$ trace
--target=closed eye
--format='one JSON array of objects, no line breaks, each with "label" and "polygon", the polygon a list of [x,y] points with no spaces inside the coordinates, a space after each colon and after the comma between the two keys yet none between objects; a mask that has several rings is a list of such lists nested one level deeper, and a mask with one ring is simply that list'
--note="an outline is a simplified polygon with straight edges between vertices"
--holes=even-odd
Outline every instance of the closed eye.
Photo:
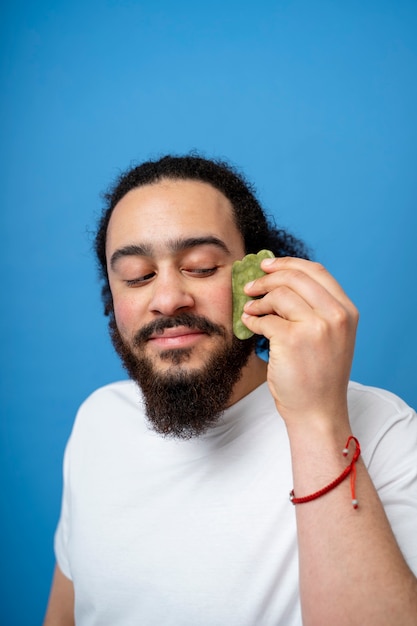
[{"label": "closed eye", "polygon": [[187,274],[193,276],[200,277],[204,277],[213,275],[217,270],[219,268],[215,267],[213,268],[204,268],[186,269],[182,270]]},{"label": "closed eye", "polygon": [[[211,276],[218,270],[217,266],[212,268],[208,268],[182,269],[183,273],[189,276],[198,278],[202,278]],[[153,279],[156,274],[154,271],[143,276],[133,279],[125,280],[126,285],[129,287],[136,287],[141,286],[146,284]]]},{"label": "closed eye", "polygon": [[126,285],[132,287],[138,286],[146,283],[150,280],[155,276],[155,272],[152,272],[148,274],[134,279],[128,280],[125,281]]}]

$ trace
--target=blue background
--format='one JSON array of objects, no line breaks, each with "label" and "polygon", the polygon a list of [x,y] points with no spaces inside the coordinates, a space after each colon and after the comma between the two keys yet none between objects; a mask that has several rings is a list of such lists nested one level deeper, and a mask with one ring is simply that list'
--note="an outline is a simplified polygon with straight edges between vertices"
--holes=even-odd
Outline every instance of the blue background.
[{"label": "blue background", "polygon": [[100,194],[120,171],[135,161],[173,151],[202,150],[207,156],[226,157],[239,166],[255,184],[262,202],[279,223],[305,239],[319,259],[333,272],[362,312],[352,378],[390,389],[417,407],[416,253],[417,143],[417,3],[413,1],[331,1],[285,0],[248,2],[237,0],[186,1],[75,0],[71,2],[10,0],[2,4],[1,31],[2,136],[1,157],[1,379],[0,524],[1,623],[14,626],[37,624],[42,620],[54,562],[52,540],[60,506],[62,453],[79,403],[98,386],[124,376],[108,340],[91,249],[93,227],[101,206]]}]

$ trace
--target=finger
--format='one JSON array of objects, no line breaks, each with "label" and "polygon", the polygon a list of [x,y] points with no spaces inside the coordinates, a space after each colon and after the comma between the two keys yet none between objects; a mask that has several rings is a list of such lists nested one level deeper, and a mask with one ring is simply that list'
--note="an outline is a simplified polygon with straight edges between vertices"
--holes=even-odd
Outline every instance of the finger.
[{"label": "finger", "polygon": [[246,285],[245,292],[252,297],[257,297],[268,293],[281,286],[285,285],[297,293],[315,310],[324,316],[336,306],[341,305],[353,315],[356,310],[353,304],[336,280],[322,265],[301,259],[288,257],[286,258],[272,259],[270,263],[262,263],[262,269],[267,272],[264,276]]},{"label": "finger", "polygon": [[263,336],[270,340],[274,337],[281,336],[281,333],[287,333],[288,324],[293,323],[273,314],[260,317],[244,312],[242,315],[242,322],[255,334]]},{"label": "finger", "polygon": [[261,266],[267,274],[275,271],[278,269],[298,270],[310,276],[331,292],[341,296],[346,295],[341,286],[328,270],[320,263],[296,257],[277,257],[263,260]]},{"label": "finger", "polygon": [[255,316],[263,316],[273,314],[290,321],[308,321],[309,318],[315,317],[317,313],[301,295],[286,285],[284,284],[276,287],[261,298],[248,301],[245,305],[244,311],[250,315]]}]

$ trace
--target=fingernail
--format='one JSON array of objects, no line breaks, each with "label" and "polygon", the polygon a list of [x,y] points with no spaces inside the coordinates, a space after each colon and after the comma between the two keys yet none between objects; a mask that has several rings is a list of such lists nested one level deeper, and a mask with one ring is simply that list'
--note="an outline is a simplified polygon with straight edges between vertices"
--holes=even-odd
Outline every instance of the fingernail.
[{"label": "fingernail", "polygon": [[262,265],[267,266],[269,266],[273,264],[275,260],[275,258],[267,258],[262,261]]}]

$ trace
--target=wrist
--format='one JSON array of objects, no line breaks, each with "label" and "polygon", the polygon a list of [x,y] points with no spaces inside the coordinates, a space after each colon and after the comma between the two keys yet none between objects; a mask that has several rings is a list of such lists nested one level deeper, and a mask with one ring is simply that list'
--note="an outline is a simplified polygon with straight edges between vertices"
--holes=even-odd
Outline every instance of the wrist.
[{"label": "wrist", "polygon": [[325,445],[338,450],[340,447],[340,442],[345,440],[351,433],[348,410],[346,402],[339,405],[321,410],[295,411],[283,416],[291,446],[317,446]]},{"label": "wrist", "polygon": [[[347,461],[341,452],[345,449],[348,439],[352,434],[346,410],[335,419],[323,415],[307,416],[303,424],[302,419],[287,425],[291,454],[293,478],[293,488],[296,496],[303,496],[314,493],[331,483],[346,470]],[[350,449],[349,461],[353,450]]]},{"label": "wrist", "polygon": [[359,440],[352,435],[350,435],[347,440],[345,447],[342,451],[344,458],[348,457],[350,444],[353,443],[355,447],[351,458],[349,462],[341,473],[329,483],[325,485],[316,491],[302,496],[296,495],[294,489],[291,490],[290,495],[290,500],[294,505],[307,503],[320,498],[339,486],[342,482],[350,476],[351,502],[354,509],[358,509],[358,501],[356,497],[356,464],[359,458],[361,452]]}]

